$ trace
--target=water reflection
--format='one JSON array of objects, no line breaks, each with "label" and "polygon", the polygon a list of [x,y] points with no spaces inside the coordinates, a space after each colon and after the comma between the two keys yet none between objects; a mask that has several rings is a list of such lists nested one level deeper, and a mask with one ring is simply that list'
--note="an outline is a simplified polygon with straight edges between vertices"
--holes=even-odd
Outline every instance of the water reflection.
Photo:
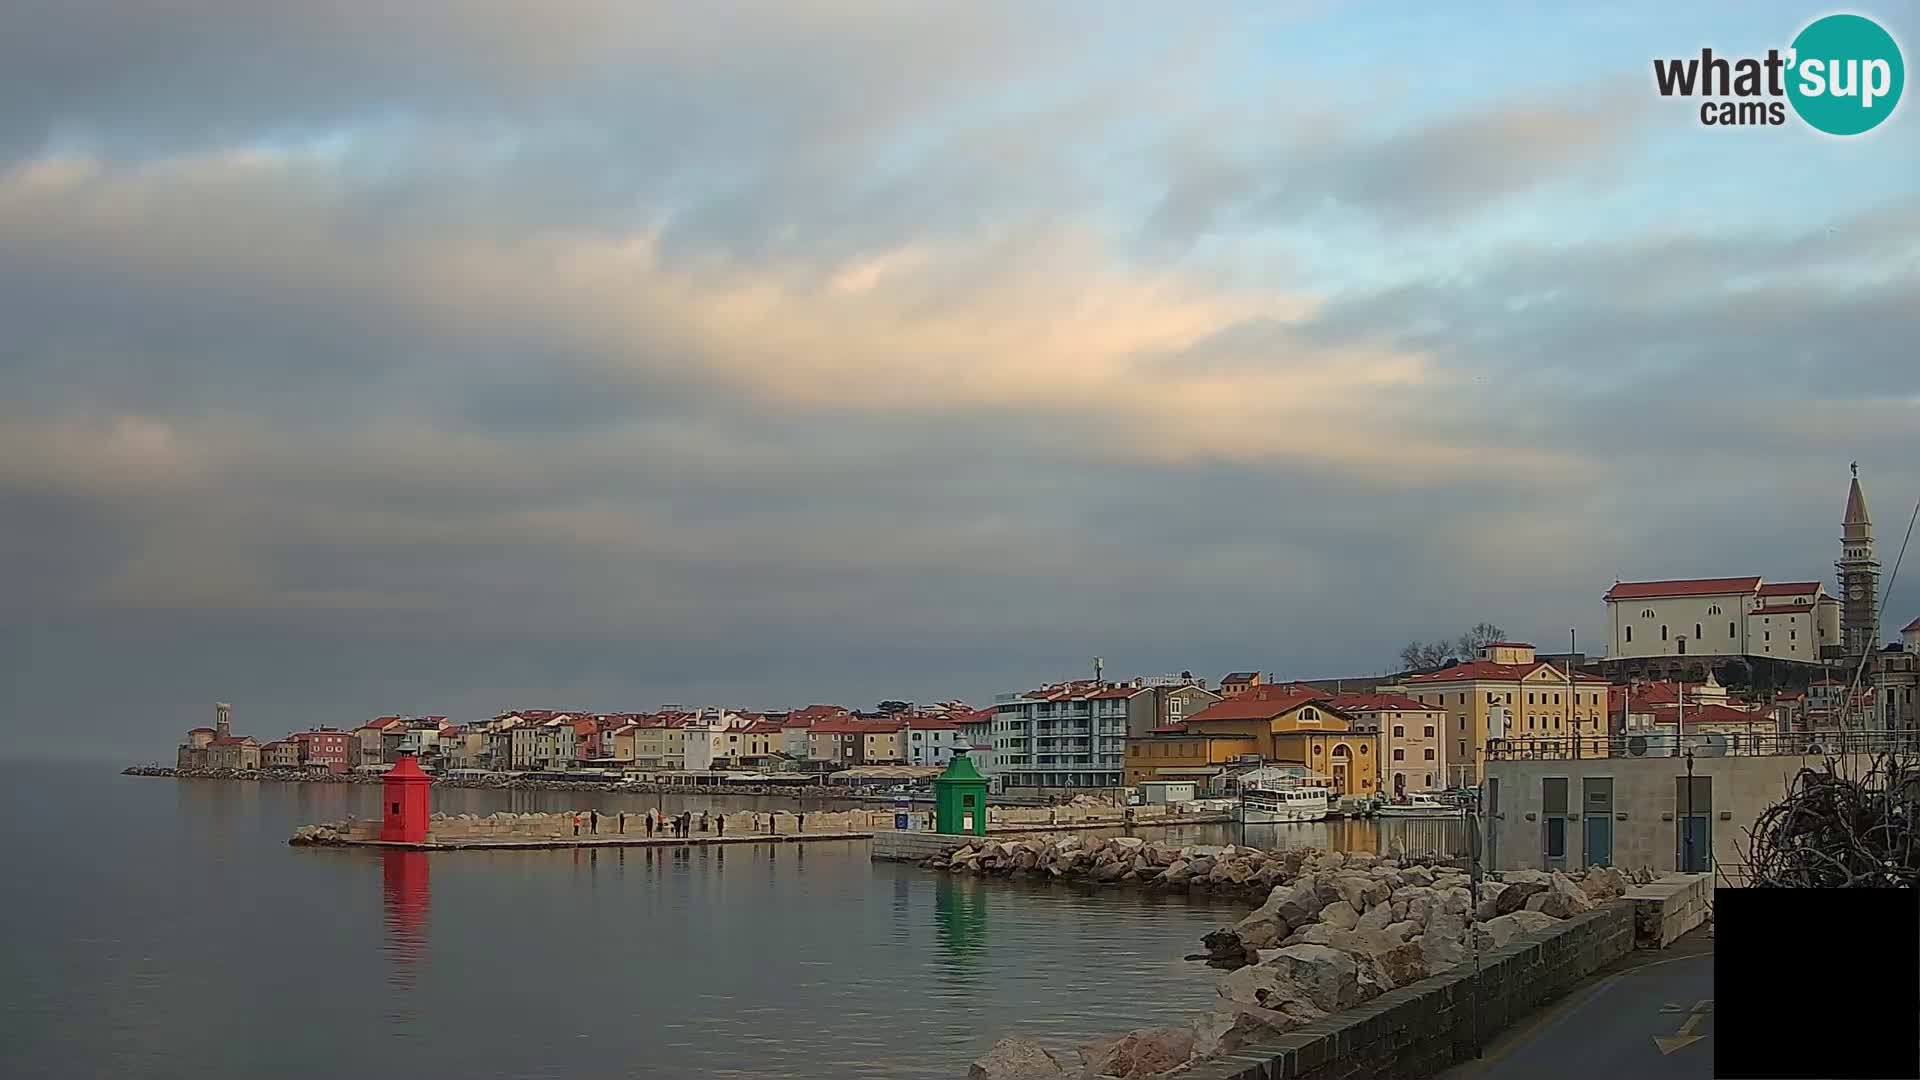
[{"label": "water reflection", "polygon": [[[390,851],[383,854],[383,917],[386,933],[385,949],[390,965],[388,984],[392,990],[404,994],[414,989],[419,971],[426,958],[430,901],[428,855],[418,851]],[[411,1010],[405,1008],[406,998],[397,998],[394,1003],[394,1018],[411,1018]]]},{"label": "water reflection", "polygon": [[964,961],[984,944],[986,937],[987,895],[985,885],[981,880],[952,875],[939,875],[935,885],[936,921],[936,938],[952,973],[959,974],[969,966]]}]

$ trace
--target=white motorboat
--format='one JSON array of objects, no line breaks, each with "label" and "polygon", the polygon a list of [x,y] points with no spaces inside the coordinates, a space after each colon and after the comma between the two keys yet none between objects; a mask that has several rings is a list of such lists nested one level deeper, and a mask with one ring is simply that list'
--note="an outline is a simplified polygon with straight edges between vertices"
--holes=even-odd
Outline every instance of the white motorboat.
[{"label": "white motorboat", "polygon": [[1457,804],[1445,802],[1426,793],[1410,793],[1404,801],[1383,803],[1374,811],[1380,818],[1455,818],[1463,816],[1464,808]]},{"label": "white motorboat", "polygon": [[1238,820],[1244,824],[1273,824],[1321,821],[1330,815],[1332,801],[1327,790],[1320,787],[1303,785],[1285,788],[1256,787],[1243,789],[1237,809]]}]

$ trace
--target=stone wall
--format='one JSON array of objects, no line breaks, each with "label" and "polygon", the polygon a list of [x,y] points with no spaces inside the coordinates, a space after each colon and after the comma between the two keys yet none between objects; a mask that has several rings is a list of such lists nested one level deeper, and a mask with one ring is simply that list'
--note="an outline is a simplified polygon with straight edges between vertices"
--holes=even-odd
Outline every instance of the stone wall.
[{"label": "stone wall", "polygon": [[1706,874],[1668,874],[1653,882],[1636,886],[1625,893],[1625,897],[1635,908],[1636,948],[1660,950],[1710,918],[1713,888],[1711,876]]},{"label": "stone wall", "polygon": [[1631,903],[1616,900],[1540,933],[1527,935],[1481,955],[1479,976],[1467,965],[1386,993],[1356,1008],[1304,1025],[1269,1043],[1251,1046],[1200,1062],[1181,1076],[1185,1080],[1371,1080],[1376,1077],[1427,1077],[1473,1056],[1475,1041],[1475,990],[1478,986],[1477,1024],[1481,1043],[1547,1002],[1555,1000],[1599,968],[1628,954],[1634,948],[1634,909]]}]

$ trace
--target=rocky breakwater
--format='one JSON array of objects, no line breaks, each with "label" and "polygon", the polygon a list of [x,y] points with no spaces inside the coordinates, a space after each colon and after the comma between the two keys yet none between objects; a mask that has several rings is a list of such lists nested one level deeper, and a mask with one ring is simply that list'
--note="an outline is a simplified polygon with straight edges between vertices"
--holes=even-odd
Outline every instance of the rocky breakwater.
[{"label": "rocky breakwater", "polygon": [[[980,876],[1040,879],[1204,893],[1257,902],[1264,900],[1279,883],[1298,879],[1307,862],[1319,854],[1311,848],[1276,851],[1233,845],[1168,845],[1136,837],[1091,838],[1076,834],[1030,836],[1007,840],[983,839],[927,859],[921,864],[929,869]],[[1443,862],[1435,855],[1407,856],[1409,862],[1433,867]]]},{"label": "rocky breakwater", "polygon": [[1471,962],[1474,949],[1487,952],[1621,896],[1632,885],[1653,875],[1600,868],[1582,873],[1511,872],[1480,883],[1477,902],[1465,871],[1430,861],[1305,852],[1290,872],[1291,851],[1278,859],[1283,871],[1254,912],[1205,938],[1209,961],[1232,970],[1221,979],[1213,1009],[1184,1023],[1135,1031],[1088,1043],[1072,1061],[1023,1038],[1004,1039],[971,1066],[970,1080],[1061,1080],[1072,1078],[1175,1076],[1198,1062],[1278,1037],[1300,1026],[1354,1008],[1379,995]]}]

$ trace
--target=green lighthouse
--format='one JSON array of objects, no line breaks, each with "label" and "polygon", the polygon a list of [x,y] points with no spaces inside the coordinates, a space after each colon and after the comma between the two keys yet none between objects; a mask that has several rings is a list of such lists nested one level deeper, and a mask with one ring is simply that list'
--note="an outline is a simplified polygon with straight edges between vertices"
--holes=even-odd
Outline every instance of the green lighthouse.
[{"label": "green lighthouse", "polygon": [[935,791],[935,831],[944,834],[962,834],[983,835],[987,833],[986,799],[987,781],[977,771],[964,751],[955,751],[946,772],[932,781]]}]

